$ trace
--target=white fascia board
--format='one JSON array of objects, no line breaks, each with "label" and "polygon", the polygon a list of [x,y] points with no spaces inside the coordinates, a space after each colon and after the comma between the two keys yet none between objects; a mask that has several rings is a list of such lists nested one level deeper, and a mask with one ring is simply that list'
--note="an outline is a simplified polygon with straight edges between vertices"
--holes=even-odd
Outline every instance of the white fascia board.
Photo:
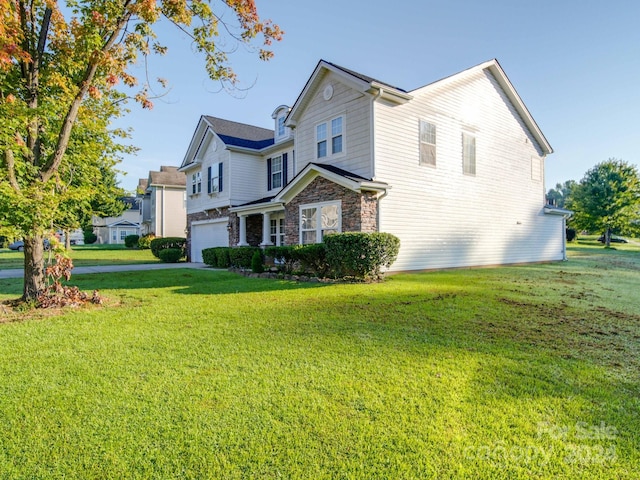
[{"label": "white fascia board", "polygon": [[228,210],[233,213],[248,215],[275,212],[284,210],[284,202],[266,202],[261,204],[233,207]]}]

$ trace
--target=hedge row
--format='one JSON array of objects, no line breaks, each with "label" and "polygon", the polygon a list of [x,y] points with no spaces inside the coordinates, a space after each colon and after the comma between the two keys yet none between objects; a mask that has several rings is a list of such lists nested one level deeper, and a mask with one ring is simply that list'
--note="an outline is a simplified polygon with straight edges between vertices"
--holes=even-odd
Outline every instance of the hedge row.
[{"label": "hedge row", "polygon": [[252,264],[252,259],[255,252],[261,252],[259,247],[216,247],[204,249],[202,251],[203,262],[206,264],[215,268],[251,268]]},{"label": "hedge row", "polygon": [[[370,279],[378,276],[396,260],[399,250],[400,242],[398,238],[388,233],[372,233],[349,232],[325,236],[324,243],[318,244],[286,246],[270,246],[265,249],[264,255],[273,259],[285,273],[299,272],[315,276],[336,278],[353,277],[360,279]],[[216,247],[203,250],[203,262],[217,268],[250,268],[254,271],[261,271],[258,258],[262,259],[259,247]]]}]

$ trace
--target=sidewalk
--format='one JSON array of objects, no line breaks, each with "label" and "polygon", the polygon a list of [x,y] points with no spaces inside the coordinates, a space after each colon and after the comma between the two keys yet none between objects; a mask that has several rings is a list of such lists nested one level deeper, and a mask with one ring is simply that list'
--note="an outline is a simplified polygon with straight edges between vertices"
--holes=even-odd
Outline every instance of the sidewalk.
[{"label": "sidewalk", "polygon": [[[72,275],[86,274],[119,272],[153,270],[183,268],[205,268],[208,266],[203,263],[190,263],[183,262],[179,263],[162,263],[142,264],[120,265],[96,266],[74,267],[72,271]],[[23,278],[23,269],[6,269],[0,271],[0,279],[19,278]]]}]

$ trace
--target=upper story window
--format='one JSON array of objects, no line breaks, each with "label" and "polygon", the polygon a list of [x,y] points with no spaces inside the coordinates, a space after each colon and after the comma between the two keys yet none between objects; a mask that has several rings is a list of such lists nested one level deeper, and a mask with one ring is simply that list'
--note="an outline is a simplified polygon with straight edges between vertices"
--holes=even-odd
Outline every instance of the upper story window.
[{"label": "upper story window", "polygon": [[197,172],[197,173],[192,174],[192,193],[193,195],[201,193],[202,187],[202,183],[201,172]]},{"label": "upper story window", "polygon": [[470,175],[476,175],[476,138],[470,134],[464,133],[462,134],[463,152],[463,173]]},{"label": "upper story window", "polygon": [[419,139],[420,143],[419,164],[422,165],[429,165],[436,166],[436,125],[425,121],[420,120],[420,128]]},{"label": "upper story window", "polygon": [[316,150],[317,158],[321,158],[342,153],[344,149],[343,139],[344,123],[344,116],[339,116],[327,122],[324,122],[316,126]]},{"label": "upper story window", "polygon": [[277,136],[282,138],[285,134],[285,117],[280,115],[277,119]]},{"label": "upper story window", "polygon": [[324,236],[330,233],[339,233],[341,230],[341,207],[340,202],[329,202],[331,203],[304,205],[300,207],[300,244],[307,244],[318,243],[322,242]]},{"label": "upper story window", "polygon": [[284,153],[281,155],[267,159],[267,176],[268,190],[278,189],[286,185],[288,180],[287,176],[288,166],[288,153]]},{"label": "upper story window", "polygon": [[221,162],[208,167],[207,174],[208,177],[207,182],[207,190],[209,194],[214,194],[223,191],[223,163]]}]

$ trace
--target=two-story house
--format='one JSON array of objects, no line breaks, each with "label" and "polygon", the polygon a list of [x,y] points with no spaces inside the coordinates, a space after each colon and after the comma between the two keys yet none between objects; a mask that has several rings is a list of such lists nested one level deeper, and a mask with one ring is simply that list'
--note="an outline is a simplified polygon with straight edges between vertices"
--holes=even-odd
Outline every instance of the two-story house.
[{"label": "two-story house", "polygon": [[202,248],[216,246],[320,243],[325,234],[344,231],[389,232],[401,238],[400,252],[392,271],[559,260],[565,258],[564,225],[568,211],[545,206],[544,159],[553,150],[497,61],[492,60],[410,92],[325,61],[320,61],[292,107],[280,106],[273,113],[274,131],[211,117],[202,117],[180,168],[187,176],[187,230],[191,261],[200,261]]},{"label": "two-story house", "polygon": [[159,171],[150,171],[147,179],[140,179],[138,188],[141,192],[140,214],[141,218],[141,231],[142,235],[151,233],[161,237],[185,237],[186,223],[186,178],[183,172],[178,171],[178,167],[172,166],[161,166]]},{"label": "two-story house", "polygon": [[124,197],[119,200],[125,204],[126,208],[120,216],[116,217],[100,217],[94,216],[92,220],[93,232],[97,235],[97,244],[124,244],[125,237],[131,235],[140,235],[139,199],[135,197]]}]

